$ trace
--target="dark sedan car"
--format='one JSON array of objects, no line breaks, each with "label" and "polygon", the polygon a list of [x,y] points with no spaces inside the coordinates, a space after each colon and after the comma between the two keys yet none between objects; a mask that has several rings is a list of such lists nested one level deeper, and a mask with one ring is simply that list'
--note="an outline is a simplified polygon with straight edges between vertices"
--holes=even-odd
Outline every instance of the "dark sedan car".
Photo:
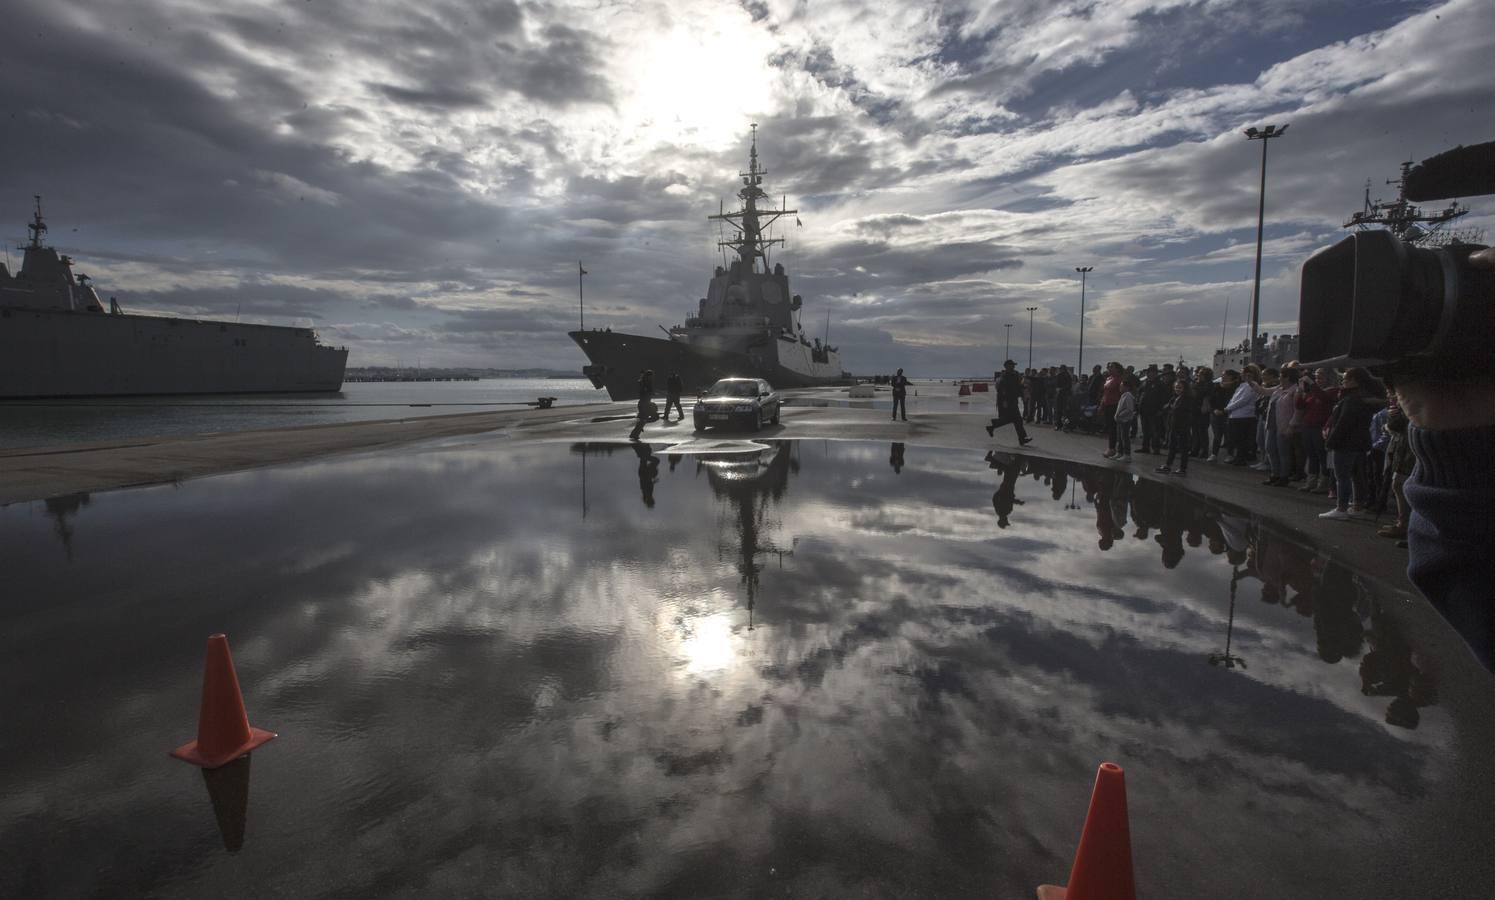
[{"label": "dark sedan car", "polygon": [[778,425],[781,401],[779,396],[765,380],[750,378],[726,378],[718,381],[698,397],[693,409],[695,430],[700,431],[707,427],[737,424],[744,425],[756,432],[766,422]]}]

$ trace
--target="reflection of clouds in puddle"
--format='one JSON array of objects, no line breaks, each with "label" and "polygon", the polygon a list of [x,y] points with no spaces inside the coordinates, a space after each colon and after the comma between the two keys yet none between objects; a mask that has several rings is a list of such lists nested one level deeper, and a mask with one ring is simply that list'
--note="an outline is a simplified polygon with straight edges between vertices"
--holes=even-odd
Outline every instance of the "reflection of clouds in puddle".
[{"label": "reflection of clouds in puddle", "polygon": [[[41,618],[22,619],[20,632],[54,648],[59,630],[99,628],[81,586],[114,583],[105,611],[178,604],[191,631],[233,614],[240,669],[252,672],[250,713],[287,736],[255,778],[282,803],[264,803],[242,858],[270,870],[315,848],[326,878],[354,890],[460,893],[486,889],[518,894],[669,893],[777,864],[791,893],[887,892],[937,870],[949,892],[1031,892],[1035,860],[1053,862],[1072,844],[1094,760],[1114,755],[1130,766],[1139,852],[1184,855],[1202,893],[1233,893],[1221,880],[1263,858],[1283,861],[1257,881],[1265,893],[1289,883],[1342,888],[1319,864],[1374,844],[1388,812],[1444,775],[1448,735],[1425,727],[1415,748],[1388,738],[1377,707],[1359,697],[1352,662],[1331,668],[1316,660],[1310,624],[1277,607],[1238,612],[1235,638],[1252,656],[1249,673],[1212,671],[1203,660],[1223,634],[1228,567],[1199,548],[1164,575],[1155,544],[1129,537],[1104,556],[1095,552],[1094,508],[1071,512],[1024,476],[1013,530],[998,532],[988,499],[1000,477],[966,455],[913,450],[901,484],[859,481],[859,463],[886,469],[886,446],[778,447],[751,466],[662,468],[653,511],[640,506],[633,452],[591,459],[588,517],[582,520],[573,459],[552,452],[461,452],[374,457],[190,484],[179,491],[101,496],[78,516],[77,543],[93,552],[86,569],[38,565],[22,586],[46,592],[53,578],[68,589]],[[160,749],[123,733],[113,767],[114,791],[95,796],[91,738],[57,742],[58,763],[10,748],[0,758],[45,795],[93,798],[74,813],[109,821],[142,803],[138,761]],[[131,582],[129,559],[155,542],[199,548],[183,584]],[[755,631],[748,632],[741,554],[746,497],[756,543],[793,549],[786,557],[759,556]],[[156,663],[123,672],[132,718],[196,704],[190,688],[141,691],[138,677]],[[61,681],[69,717],[120,702],[122,688]],[[209,859],[168,886],[212,894],[234,875]],[[5,547],[34,547],[33,534],[0,511]],[[140,656],[173,655],[166,637],[130,633]],[[0,826],[47,807],[0,797]],[[184,604],[202,585],[220,586],[207,610]],[[746,874],[733,887],[759,893],[761,875]],[[45,733],[52,725],[33,714],[20,724]],[[167,792],[161,806],[202,799]],[[159,836],[144,855],[171,856]],[[803,471],[777,469],[791,450]],[[12,657],[0,675],[24,673]],[[273,871],[262,886],[286,887]]]}]

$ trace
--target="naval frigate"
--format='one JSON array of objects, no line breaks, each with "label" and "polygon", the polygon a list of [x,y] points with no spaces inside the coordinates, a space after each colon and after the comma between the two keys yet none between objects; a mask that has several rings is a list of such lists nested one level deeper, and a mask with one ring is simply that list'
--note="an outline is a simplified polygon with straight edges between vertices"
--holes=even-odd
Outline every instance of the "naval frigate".
[{"label": "naval frigate", "polygon": [[106,309],[86,274],[73,271],[73,260],[42,242],[47,229],[38,196],[21,267],[14,275],[0,262],[0,398],[19,398],[313,392],[339,391],[343,381],[348,350],[321,345],[312,329],[155,316],[125,313],[111,296]]},{"label": "naval frigate", "polygon": [[707,217],[733,229],[718,245],[736,255],[725,265],[717,267],[695,314],[658,337],[584,328],[568,333],[590,360],[582,370],[595,387],[605,389],[613,400],[635,399],[640,370],[653,370],[658,385],[671,373],[679,373],[687,391],[694,393],[725,377],[760,377],[776,387],[804,387],[848,383],[837,349],[818,338],[806,338],[801,324],[802,298],[791,293],[783,263],[770,264],[769,247],[784,244],[783,238],[768,237],[770,227],[781,218],[798,215],[783,203],[775,209],[762,186],[767,171],[759,166],[754,123],[747,171],[739,173],[741,209]]}]

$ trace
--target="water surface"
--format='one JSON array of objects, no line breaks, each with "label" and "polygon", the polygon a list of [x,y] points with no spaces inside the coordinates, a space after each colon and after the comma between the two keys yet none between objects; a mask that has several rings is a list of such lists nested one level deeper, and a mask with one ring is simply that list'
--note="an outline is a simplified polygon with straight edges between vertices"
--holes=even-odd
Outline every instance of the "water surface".
[{"label": "water surface", "polygon": [[[1423,605],[1380,587],[1247,511],[1196,501],[1176,486],[1036,459],[853,443],[726,442],[743,453],[672,454],[648,445],[521,445],[485,438],[0,509],[0,679],[0,896],[784,896],[1031,896],[1035,884],[1065,880],[1097,763],[1109,758],[1126,768],[1139,893],[1146,897],[1479,896],[1491,875],[1492,684]],[[229,633],[252,721],[282,737],[210,779],[165,754],[194,734],[204,636]]]},{"label": "water surface", "polygon": [[340,392],[307,394],[100,398],[0,401],[0,447],[50,446],[59,444],[329,424],[515,409],[542,396],[556,397],[556,405],[607,402],[609,398],[583,378],[496,378],[471,381],[433,382],[349,382]]}]

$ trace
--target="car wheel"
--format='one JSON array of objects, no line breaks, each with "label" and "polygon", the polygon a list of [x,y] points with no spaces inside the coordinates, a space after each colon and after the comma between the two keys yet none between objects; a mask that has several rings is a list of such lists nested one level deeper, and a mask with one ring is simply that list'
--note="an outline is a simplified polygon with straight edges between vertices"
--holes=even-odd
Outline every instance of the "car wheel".
[{"label": "car wheel", "polygon": [[760,409],[753,412],[751,420],[751,430],[757,432],[761,430],[762,426],[762,410]]},{"label": "car wheel", "polygon": [[780,408],[776,406],[770,423],[775,426],[778,426],[780,422]]}]

